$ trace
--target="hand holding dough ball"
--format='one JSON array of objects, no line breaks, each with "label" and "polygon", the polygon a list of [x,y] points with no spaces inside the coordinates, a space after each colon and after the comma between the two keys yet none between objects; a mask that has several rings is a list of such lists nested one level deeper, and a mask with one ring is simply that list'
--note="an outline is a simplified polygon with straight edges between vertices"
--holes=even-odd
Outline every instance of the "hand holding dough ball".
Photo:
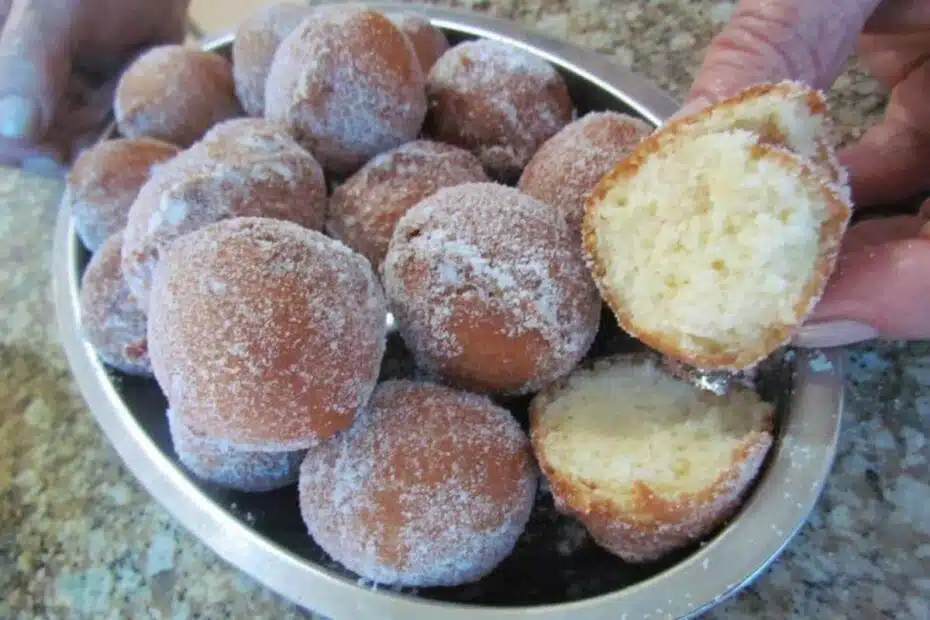
[{"label": "hand holding dough ball", "polygon": [[127,224],[128,212],[140,189],[149,178],[153,167],[174,157],[180,152],[178,148],[165,142],[149,139],[115,139],[102,142],[82,152],[75,161],[67,176],[63,204],[70,207],[76,230],[86,248],[92,252],[97,251],[108,237],[123,230]]},{"label": "hand holding dough ball", "polygon": [[80,294],[81,320],[84,336],[104,363],[127,374],[150,377],[152,370],[148,353],[146,316],[138,306],[123,278],[120,268],[121,233],[117,232],[109,237],[92,257],[82,276]]},{"label": "hand holding dough ball", "polygon": [[428,74],[434,64],[450,47],[448,40],[442,30],[432,25],[428,19],[414,13],[405,12],[387,14],[388,18],[409,38],[413,46],[424,75]]},{"label": "hand holding dough ball", "polygon": [[285,487],[297,482],[301,463],[307,450],[272,452],[263,452],[244,450],[227,441],[194,432],[183,423],[172,408],[167,411],[168,426],[174,450],[180,462],[197,478],[222,487],[239,491],[258,493]]},{"label": "hand holding dough ball", "polygon": [[652,131],[652,127],[640,119],[615,112],[593,112],[569,124],[541,146],[520,176],[518,190],[555,206],[565,218],[577,245],[581,249],[581,226],[587,197],[601,179],[621,160],[625,157]]},{"label": "hand holding dough ball", "polygon": [[665,355],[703,370],[741,371],[751,368],[788,341],[813,309],[835,267],[840,244],[851,215],[848,187],[832,180],[844,178],[825,135],[827,124],[821,95],[793,84],[754,88],[692,116],[670,123],[651,135],[601,181],[588,200],[582,231],[597,283],[623,330]]},{"label": "hand holding dough ball", "polygon": [[482,39],[459,44],[448,51],[437,61],[428,75],[427,88],[430,108],[426,131],[435,139],[473,151],[491,173],[504,181],[516,180],[523,168],[541,145],[572,120],[573,106],[564,80],[549,63],[511,45],[491,40]]},{"label": "hand holding dough ball", "polygon": [[263,117],[265,105],[265,87],[267,75],[275,53],[282,40],[295,29],[311,10],[310,6],[289,2],[278,2],[260,8],[240,24],[236,30],[232,50],[233,73],[237,95],[245,110],[250,116]]},{"label": "hand holding dough ball", "polygon": [[671,375],[648,355],[622,355],[597,361],[591,368],[578,369],[563,382],[536,396],[531,405],[531,436],[534,449],[559,510],[578,517],[600,545],[628,562],[651,562],[710,533],[736,510],[759,471],[773,440],[773,407],[751,390],[733,386],[727,394],[717,395]]},{"label": "hand holding dough ball", "polygon": [[529,518],[534,501],[538,475],[525,434],[511,415],[488,398],[426,383],[391,381],[378,387],[369,406],[350,430],[309,451],[299,474],[300,509],[311,536],[328,554],[351,570],[378,583],[424,587],[456,585],[473,582],[486,575],[510,554]]},{"label": "hand holding dough ball", "polygon": [[182,423],[193,432],[227,441],[244,450],[281,452],[306,448],[349,426],[374,389],[385,347],[385,305],[383,293],[367,261],[338,242],[291,222],[261,218],[235,218],[216,223],[176,239],[158,266],[149,313],[149,345],[156,378]]},{"label": "hand holding dough ball", "polygon": [[417,140],[377,156],[335,190],[330,198],[326,228],[328,232],[368,258],[375,267],[379,267],[387,251],[396,223],[409,208],[442,188],[470,182],[480,182],[488,180],[480,162],[470,153],[459,148],[431,141]]},{"label": "hand holding dough ball", "polygon": [[327,172],[340,178],[350,174],[372,157],[414,139],[419,132],[426,113],[426,102],[424,77],[412,45],[407,37],[383,14],[357,6],[350,5],[318,9],[283,41],[276,52],[266,83],[266,117],[288,126],[299,142],[314,154]]},{"label": "hand holding dough ball", "polygon": [[292,221],[311,229],[322,229],[326,207],[326,188],[322,170],[314,158],[296,143],[282,127],[260,119],[234,119],[217,125],[199,143],[161,168],[141,190],[129,213],[123,248],[123,270],[129,284],[143,308],[147,308],[152,275],[160,256],[171,242],[183,234],[224,219],[244,216],[265,217]]},{"label": "hand holding dough ball", "polygon": [[466,389],[506,394],[523,394],[532,392],[570,372],[590,348],[599,326],[601,301],[563,219],[555,208],[507,187],[491,183],[470,183],[440,190],[408,211],[397,225],[383,267],[383,281],[401,335],[421,366],[445,377]]},{"label": "hand holding dough ball", "polygon": [[126,137],[152,137],[186,148],[198,140],[214,125],[225,120],[242,115],[242,109],[235,93],[231,64],[218,54],[183,45],[164,45],[150,49],[131,64],[120,79],[115,96],[114,108],[117,124],[122,135]]}]

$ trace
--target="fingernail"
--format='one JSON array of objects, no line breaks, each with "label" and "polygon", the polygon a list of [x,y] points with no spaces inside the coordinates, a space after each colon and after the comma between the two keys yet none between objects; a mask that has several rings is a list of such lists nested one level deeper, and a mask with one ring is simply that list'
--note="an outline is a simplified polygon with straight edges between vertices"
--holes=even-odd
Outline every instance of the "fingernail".
[{"label": "fingernail", "polygon": [[39,120],[39,111],[37,106],[31,101],[22,97],[13,95],[0,100],[0,135],[9,139],[26,139],[32,137],[37,131]]},{"label": "fingernail", "polygon": [[839,320],[804,325],[794,337],[793,342],[795,346],[807,348],[825,348],[834,347],[857,343],[877,338],[880,332],[868,325],[853,321]]},{"label": "fingernail", "polygon": [[681,117],[696,113],[709,106],[712,102],[706,97],[698,97],[685,104],[673,115],[668,120],[674,120]]},{"label": "fingernail", "polygon": [[34,156],[23,161],[21,165],[23,170],[37,175],[48,177],[58,177],[62,175],[63,169],[54,159],[46,156]]}]

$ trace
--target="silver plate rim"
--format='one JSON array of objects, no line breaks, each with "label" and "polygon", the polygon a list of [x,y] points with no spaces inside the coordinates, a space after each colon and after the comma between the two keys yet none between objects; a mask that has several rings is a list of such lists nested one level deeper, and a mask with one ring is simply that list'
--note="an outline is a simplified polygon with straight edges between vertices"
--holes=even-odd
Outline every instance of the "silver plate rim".
[{"label": "silver plate rim", "polygon": [[[182,525],[225,560],[293,603],[333,619],[375,617],[387,620],[514,618],[549,620],[612,620],[642,617],[691,618],[710,609],[745,588],[776,559],[806,521],[818,501],[836,454],[844,397],[842,350],[797,351],[795,383],[788,415],[766,471],[736,519],[706,545],[680,563],[643,582],[618,591],[575,602],[527,607],[504,608],[439,602],[367,587],[306,561],[259,535],[199,490],[151,440],[122,401],[92,348],[81,336],[79,286],[74,262],[80,249],[69,209],[61,208],[56,225],[52,270],[53,291],[59,334],[75,380],[91,412],[131,473]],[[370,7],[386,11],[414,11],[426,16],[438,27],[464,34],[501,40],[527,50],[573,72],[606,91],[657,126],[677,110],[677,102],[643,78],[584,48],[537,34],[511,22],[463,11],[390,3],[366,3]],[[204,47],[212,49],[231,43],[231,33],[211,39]]]}]

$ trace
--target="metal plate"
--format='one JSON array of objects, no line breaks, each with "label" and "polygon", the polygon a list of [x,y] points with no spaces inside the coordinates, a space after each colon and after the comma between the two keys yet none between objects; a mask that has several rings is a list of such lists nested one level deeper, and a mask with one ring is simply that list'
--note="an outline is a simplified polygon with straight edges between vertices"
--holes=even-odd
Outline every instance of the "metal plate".
[{"label": "metal plate", "polygon": [[[81,335],[78,289],[88,255],[75,234],[70,213],[63,208],[57,226],[54,259],[55,297],[61,336],[76,380],[94,416],[135,477],[188,529],[228,561],[293,602],[333,618],[428,619],[534,618],[584,620],[653,617],[689,618],[739,591],[776,557],[806,519],[817,500],[833,461],[842,408],[843,374],[837,352],[804,352],[768,361],[761,372],[760,391],[778,405],[778,437],[760,478],[737,516],[707,540],[653,565],[629,566],[598,548],[574,521],[557,514],[547,493],[541,490],[530,524],[511,557],[483,581],[465,587],[402,591],[372,588],[328,558],[309,538],[299,516],[295,488],[253,495],[223,490],[192,478],[178,463],[167,432],[164,398],[154,381],[123,376],[104,367]],[[633,113],[656,125],[676,110],[676,102],[641,78],[588,51],[528,32],[510,23],[468,13],[419,7],[454,42],[478,36],[502,40],[552,62],[564,75],[580,114],[601,108]],[[638,348],[638,344],[618,331],[608,313],[589,357]],[[403,376],[411,371],[411,363],[398,338],[392,337],[383,376]],[[208,48],[228,52],[231,39],[225,36],[210,43]],[[525,400],[506,403],[525,424]],[[406,8],[398,5],[371,4],[383,10]]]}]

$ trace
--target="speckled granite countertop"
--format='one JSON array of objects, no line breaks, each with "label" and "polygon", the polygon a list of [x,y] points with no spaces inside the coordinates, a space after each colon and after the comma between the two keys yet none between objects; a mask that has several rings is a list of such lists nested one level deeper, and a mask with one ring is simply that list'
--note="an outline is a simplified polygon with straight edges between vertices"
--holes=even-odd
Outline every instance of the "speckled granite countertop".
[{"label": "speckled granite countertop", "polygon": [[[95,425],[69,376],[54,326],[49,281],[52,231],[60,187],[56,183],[0,169],[0,524],[0,618],[68,617],[73,618],[287,618],[310,617],[230,567],[180,527],[130,476]],[[930,344],[891,344],[852,350],[848,373],[848,396],[839,457],[821,503],[804,530],[781,557],[750,589],[710,615],[715,618],[930,618]],[[553,36],[568,38],[607,54],[681,95],[710,38],[728,16],[732,3],[704,1],[520,0],[474,0],[473,8],[536,25]],[[846,137],[855,136],[885,101],[872,82],[855,67],[841,78],[833,95],[836,113]]]}]

